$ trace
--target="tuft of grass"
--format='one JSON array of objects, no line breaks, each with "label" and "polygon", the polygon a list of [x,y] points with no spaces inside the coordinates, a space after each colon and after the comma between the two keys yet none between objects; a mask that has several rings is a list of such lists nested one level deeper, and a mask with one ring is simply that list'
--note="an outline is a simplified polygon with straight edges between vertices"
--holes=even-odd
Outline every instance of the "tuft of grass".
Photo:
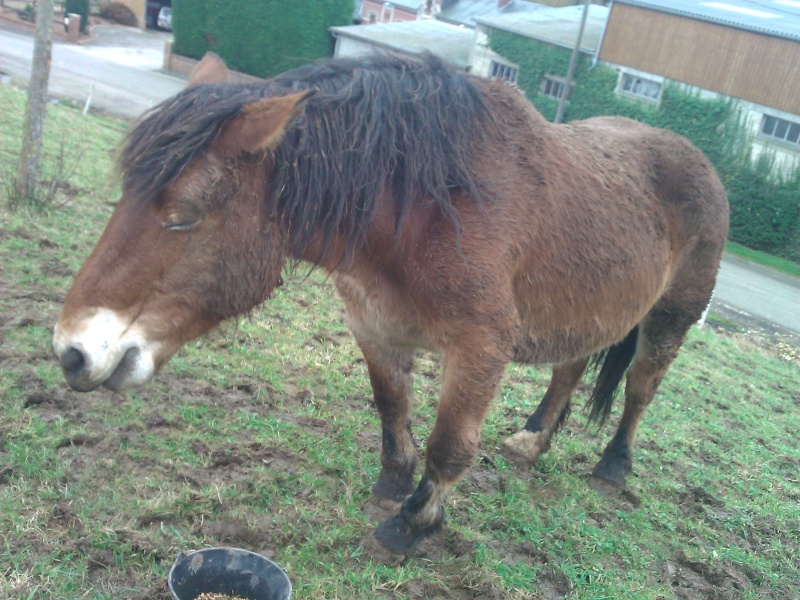
[{"label": "tuft of grass", "polygon": [[[219,545],[244,547],[268,555],[288,571],[296,599],[415,599],[444,597],[523,599],[550,597],[650,599],[685,597],[800,598],[800,480],[800,448],[797,443],[799,365],[705,328],[693,330],[640,426],[628,491],[606,498],[589,489],[587,478],[612,432],[590,428],[581,409],[589,385],[579,387],[572,416],[533,471],[519,472],[504,461],[497,449],[536,407],[550,378],[547,370],[511,365],[485,423],[478,462],[448,498],[446,529],[404,564],[391,568],[373,562],[358,543],[374,525],[362,510],[379,469],[380,431],[365,365],[343,323],[342,306],[324,274],[286,273],[286,285],[249,317],[185,348],[148,387],[121,395],[100,391],[80,395],[67,389],[49,349],[51,330],[70,280],[94,244],[110,214],[118,188],[111,178],[113,150],[126,125],[52,105],[46,125],[46,147],[55,152],[61,139],[92,140],[68,182],[82,191],[62,209],[29,215],[0,209],[0,598],[169,600],[165,577],[178,552]],[[416,404],[412,424],[422,450],[433,423],[441,374],[437,357],[421,354],[415,372]],[[12,141],[22,119],[23,93],[3,87],[0,91],[0,138]],[[14,150],[0,144],[0,169],[14,160]],[[618,402],[609,420],[613,424],[622,412]]]}]

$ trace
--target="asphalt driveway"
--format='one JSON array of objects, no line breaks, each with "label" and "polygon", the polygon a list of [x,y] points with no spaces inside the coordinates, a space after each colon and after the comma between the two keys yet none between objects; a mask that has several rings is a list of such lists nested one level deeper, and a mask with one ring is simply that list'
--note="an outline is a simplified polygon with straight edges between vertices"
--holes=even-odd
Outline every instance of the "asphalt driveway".
[{"label": "asphalt driveway", "polygon": [[[91,107],[128,119],[135,119],[150,107],[175,94],[185,87],[185,78],[179,75],[162,71],[164,42],[171,37],[161,32],[150,32],[122,26],[99,26],[92,29],[92,39],[77,45],[54,41],[48,93],[54,97],[71,99],[83,104],[91,96]],[[29,80],[33,47],[32,33],[22,33],[18,30],[0,27],[0,71],[16,79]]]}]

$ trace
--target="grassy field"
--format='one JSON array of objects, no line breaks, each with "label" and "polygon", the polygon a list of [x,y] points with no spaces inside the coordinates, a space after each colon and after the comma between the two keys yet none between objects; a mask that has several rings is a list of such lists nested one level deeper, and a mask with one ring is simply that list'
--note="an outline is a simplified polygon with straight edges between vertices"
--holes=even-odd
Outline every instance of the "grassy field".
[{"label": "grassy field", "polygon": [[[608,498],[591,491],[586,478],[612,431],[588,429],[581,407],[589,385],[582,385],[573,415],[535,470],[518,472],[499,457],[498,446],[534,410],[549,378],[545,370],[512,366],[486,422],[479,461],[449,499],[446,529],[399,567],[374,564],[358,544],[373,525],[362,510],[379,469],[379,429],[364,364],[342,321],[342,307],[323,274],[288,273],[278,294],[252,316],[184,349],[147,388],[133,392],[76,394],[67,389],[49,349],[51,330],[68,285],[110,214],[119,189],[111,173],[113,148],[125,125],[52,104],[46,127],[48,156],[56,156],[62,143],[83,159],[57,198],[67,206],[45,212],[10,211],[0,204],[0,598],[166,600],[165,576],[178,552],[219,545],[241,546],[270,556],[289,572],[296,599],[531,599],[799,598],[800,594],[800,364],[744,337],[694,329],[643,422],[628,490]],[[0,170],[5,185],[15,164],[25,93],[5,86],[0,90]],[[435,357],[422,355],[416,373],[417,405],[413,424],[422,450],[433,420],[440,373]]]},{"label": "grassy field", "polygon": [[795,263],[779,257],[772,256],[763,252],[751,249],[733,242],[726,243],[726,251],[730,253],[750,261],[767,266],[778,271],[800,278],[800,264]]}]

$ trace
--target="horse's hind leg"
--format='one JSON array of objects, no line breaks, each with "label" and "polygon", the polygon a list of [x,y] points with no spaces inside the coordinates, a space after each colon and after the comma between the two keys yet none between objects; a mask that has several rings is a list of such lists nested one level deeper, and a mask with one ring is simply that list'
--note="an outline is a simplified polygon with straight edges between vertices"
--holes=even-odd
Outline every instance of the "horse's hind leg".
[{"label": "horse's hind leg", "polygon": [[550,383],[544,396],[536,410],[528,419],[523,429],[506,440],[502,448],[502,454],[508,461],[523,467],[531,467],[540,456],[549,450],[552,436],[568,417],[570,397],[586,368],[588,357],[572,361],[554,366]]},{"label": "horse's hind leg", "polygon": [[592,472],[593,482],[596,488],[606,481],[622,487],[632,467],[632,448],[639,423],[669,366],[676,356],[688,330],[700,317],[705,307],[706,301],[696,299],[687,303],[671,302],[667,299],[662,299],[645,318],[640,325],[638,343],[631,367],[628,371],[625,392],[625,406],[617,431],[605,449],[600,460]]},{"label": "horse's hind leg", "polygon": [[411,353],[404,350],[396,350],[359,340],[359,344],[366,361],[372,386],[375,404],[381,419],[382,431],[381,470],[377,482],[373,488],[373,493],[379,498],[399,503],[412,492],[417,452],[410,430],[409,415],[412,402],[412,379],[413,357]]}]

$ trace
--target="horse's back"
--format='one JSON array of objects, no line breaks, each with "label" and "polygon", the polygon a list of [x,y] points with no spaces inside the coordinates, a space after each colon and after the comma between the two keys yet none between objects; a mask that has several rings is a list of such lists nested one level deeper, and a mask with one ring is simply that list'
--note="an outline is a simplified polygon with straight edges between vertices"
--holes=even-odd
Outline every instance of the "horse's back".
[{"label": "horse's back", "polygon": [[608,116],[592,118],[571,123],[564,127],[585,148],[588,154],[598,154],[615,164],[615,168],[635,168],[645,177],[649,177],[649,181],[660,200],[665,203],[676,203],[693,206],[695,210],[714,213],[727,214],[727,200],[723,187],[715,170],[703,153],[684,137],[670,131],[649,126],[625,117]]},{"label": "horse's back", "polygon": [[575,144],[590,169],[601,171],[606,181],[625,179],[628,185],[622,186],[626,190],[632,187],[640,197],[654,202],[653,207],[643,206],[643,210],[650,210],[660,213],[668,230],[673,251],[678,252],[701,239],[704,244],[721,247],[727,237],[728,225],[728,202],[723,186],[715,170],[703,153],[684,137],[667,130],[655,128],[624,117],[596,117],[563,126],[565,144]]},{"label": "horse's back", "polygon": [[516,120],[505,116],[501,122],[517,125],[505,130],[517,155],[495,169],[506,194],[500,198],[497,212],[513,211],[516,221],[506,219],[502,242],[511,246],[514,294],[524,333],[515,353],[526,362],[554,362],[595,350],[622,339],[674,285],[682,285],[675,277],[686,261],[694,261],[697,279],[714,281],[727,231],[727,199],[715,171],[699,150],[681,136],[620,117],[602,117],[556,126],[545,121],[524,100],[511,98],[521,109]]}]

